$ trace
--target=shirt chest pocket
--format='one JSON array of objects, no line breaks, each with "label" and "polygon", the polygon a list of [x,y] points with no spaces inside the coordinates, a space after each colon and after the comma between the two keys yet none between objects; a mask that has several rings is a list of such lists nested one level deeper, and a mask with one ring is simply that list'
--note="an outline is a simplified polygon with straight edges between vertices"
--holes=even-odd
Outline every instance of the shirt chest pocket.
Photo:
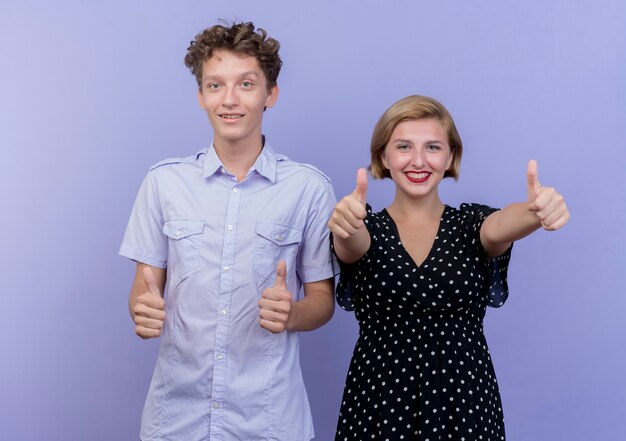
[{"label": "shirt chest pocket", "polygon": [[199,220],[169,220],[164,223],[163,232],[168,238],[168,260],[167,264],[169,276],[174,279],[184,275],[198,267],[200,263],[200,254],[202,247],[202,235],[205,225],[203,221]]},{"label": "shirt chest pocket", "polygon": [[283,260],[287,263],[288,277],[293,276],[296,268],[296,258],[299,247],[302,240],[302,230],[298,228],[271,222],[263,222],[259,221],[256,225],[256,235],[255,256],[253,265],[258,277],[258,285],[270,286],[275,279],[276,269],[279,260]]}]

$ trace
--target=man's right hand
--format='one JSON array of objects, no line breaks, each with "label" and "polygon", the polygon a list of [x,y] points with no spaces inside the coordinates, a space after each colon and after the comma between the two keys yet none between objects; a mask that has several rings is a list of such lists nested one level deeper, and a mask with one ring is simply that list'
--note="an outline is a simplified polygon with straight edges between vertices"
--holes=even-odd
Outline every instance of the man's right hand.
[{"label": "man's right hand", "polygon": [[368,182],[366,170],[361,167],[357,172],[357,177],[356,186],[353,192],[341,199],[334,209],[328,224],[329,229],[334,235],[343,239],[347,239],[352,236],[360,229],[364,226],[364,220],[366,216],[366,202]]},{"label": "man's right hand", "polygon": [[143,277],[147,291],[138,295],[133,310],[133,319],[136,325],[136,334],[140,337],[146,339],[159,337],[164,324],[165,314],[165,303],[159,291],[154,275],[149,267],[143,267]]}]

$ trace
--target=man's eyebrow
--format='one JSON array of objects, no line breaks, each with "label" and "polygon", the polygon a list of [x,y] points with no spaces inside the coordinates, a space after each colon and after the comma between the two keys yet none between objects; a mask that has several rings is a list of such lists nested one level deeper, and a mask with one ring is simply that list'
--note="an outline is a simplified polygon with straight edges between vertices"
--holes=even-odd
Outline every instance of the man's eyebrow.
[{"label": "man's eyebrow", "polygon": [[[242,73],[238,75],[238,78],[242,78],[246,77],[253,76],[258,78],[259,76],[258,72],[252,71],[248,71]],[[208,74],[203,77],[203,80],[212,79],[221,80],[222,76],[221,75],[213,74]]]},{"label": "man's eyebrow", "polygon": [[240,75],[241,77],[250,76],[254,76],[258,77],[260,75],[255,71],[247,71],[249,72],[245,72]]}]

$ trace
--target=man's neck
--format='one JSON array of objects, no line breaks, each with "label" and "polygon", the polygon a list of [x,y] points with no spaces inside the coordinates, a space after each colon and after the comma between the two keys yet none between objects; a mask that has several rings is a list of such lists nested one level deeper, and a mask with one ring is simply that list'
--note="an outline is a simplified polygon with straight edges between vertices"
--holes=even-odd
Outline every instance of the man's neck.
[{"label": "man's neck", "polygon": [[257,141],[251,142],[232,143],[227,141],[214,140],[214,147],[217,155],[222,163],[230,173],[236,176],[238,182],[241,182],[245,178],[261,152],[264,144],[264,138],[260,135]]}]

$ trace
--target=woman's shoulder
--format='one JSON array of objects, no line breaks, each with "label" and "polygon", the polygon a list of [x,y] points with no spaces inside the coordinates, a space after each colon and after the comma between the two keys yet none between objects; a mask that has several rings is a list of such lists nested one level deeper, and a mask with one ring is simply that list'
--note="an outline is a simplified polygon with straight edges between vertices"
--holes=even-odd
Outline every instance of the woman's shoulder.
[{"label": "woman's shoulder", "polygon": [[370,218],[377,220],[383,220],[387,218],[388,217],[386,213],[386,208],[384,208],[379,211],[375,212],[371,205],[368,203],[366,203],[366,207],[367,217]]},{"label": "woman's shoulder", "polygon": [[446,211],[453,215],[464,217],[471,217],[483,215],[487,216],[495,211],[499,209],[481,203],[471,202],[465,202],[460,204],[458,208],[452,206],[446,205]]},{"label": "woman's shoulder", "polygon": [[374,236],[385,231],[390,229],[390,220],[389,216],[384,208],[380,211],[374,212],[370,204],[366,204],[366,208],[367,214],[364,220],[366,227],[370,233]]},{"label": "woman's shoulder", "polygon": [[462,226],[471,230],[479,230],[482,224],[487,217],[494,212],[500,209],[479,203],[471,203],[461,203],[459,208],[448,206],[446,204],[447,222],[456,222]]}]

